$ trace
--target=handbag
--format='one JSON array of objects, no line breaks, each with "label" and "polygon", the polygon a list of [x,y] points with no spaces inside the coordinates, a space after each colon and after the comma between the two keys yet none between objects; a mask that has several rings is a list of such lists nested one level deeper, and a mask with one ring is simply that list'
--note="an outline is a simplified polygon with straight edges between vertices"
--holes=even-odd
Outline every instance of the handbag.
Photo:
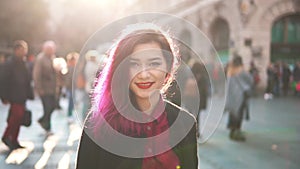
[{"label": "handbag", "polygon": [[28,127],[31,125],[32,121],[32,112],[30,110],[26,109],[25,109],[21,125]]}]

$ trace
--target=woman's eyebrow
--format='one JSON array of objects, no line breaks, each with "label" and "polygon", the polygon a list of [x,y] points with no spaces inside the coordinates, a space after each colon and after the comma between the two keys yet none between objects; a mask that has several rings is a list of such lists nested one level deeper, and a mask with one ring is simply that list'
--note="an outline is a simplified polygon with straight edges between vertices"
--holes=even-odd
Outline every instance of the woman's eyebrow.
[{"label": "woman's eyebrow", "polygon": [[163,59],[160,57],[156,57],[148,59],[148,61],[161,61]]},{"label": "woman's eyebrow", "polygon": [[[147,61],[160,61],[163,59],[160,57],[155,57],[147,59]],[[134,61],[137,62],[142,60],[138,58],[137,58],[130,58],[129,61]]]},{"label": "woman's eyebrow", "polygon": [[141,59],[131,58],[130,57],[129,61],[139,61]]}]

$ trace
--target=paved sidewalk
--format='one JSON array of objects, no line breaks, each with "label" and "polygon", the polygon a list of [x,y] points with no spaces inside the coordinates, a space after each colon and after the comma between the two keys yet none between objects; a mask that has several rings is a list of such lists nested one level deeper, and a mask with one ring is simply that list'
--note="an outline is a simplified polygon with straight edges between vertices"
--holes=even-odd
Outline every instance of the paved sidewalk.
[{"label": "paved sidewalk", "polygon": [[300,165],[300,98],[289,97],[275,98],[275,99],[267,101],[262,99],[262,97],[252,99],[250,107],[250,121],[244,122],[242,128],[245,133],[247,138],[246,142],[237,142],[229,140],[229,132],[226,128],[228,114],[224,114],[221,122],[217,130],[207,143],[201,144],[199,153],[201,161],[201,169],[282,169],[299,169]]},{"label": "paved sidewalk", "polygon": [[[70,169],[74,168],[75,163],[75,159],[78,142],[81,132],[80,125],[75,123],[69,124],[68,122],[66,110],[67,110],[67,99],[61,99],[62,110],[54,110],[52,117],[52,130],[54,134],[48,137],[47,136],[44,131],[37,122],[37,120],[42,114],[42,106],[40,100],[38,99],[28,102],[27,107],[32,110],[33,116],[33,122],[31,126],[27,128],[22,126],[20,133],[19,139],[21,142],[21,144],[26,146],[25,150],[18,149],[17,151],[9,152],[6,146],[0,141],[0,169]],[[1,136],[6,126],[6,122],[7,112],[8,106],[0,104],[0,111],[2,115],[0,119],[0,131]]]},{"label": "paved sidewalk", "polygon": [[[243,127],[247,137],[246,142],[236,142],[229,140],[228,136],[229,132],[226,128],[228,114],[224,114],[222,119],[216,131],[210,139],[204,144],[199,144],[199,152],[201,169],[294,169],[298,169],[300,165],[300,99],[292,97],[282,98],[277,98],[266,101],[259,97],[251,100],[250,113],[250,121],[244,122]],[[50,137],[46,137],[44,132],[36,121],[42,114],[41,102],[37,99],[28,103],[28,107],[33,111],[33,124],[28,128],[22,126],[20,137],[22,144],[27,146],[26,150],[13,153],[9,153],[4,145],[0,140],[0,169],[70,169],[74,168],[78,139],[81,133],[80,125],[76,124],[68,125],[67,118],[66,112],[67,108],[67,100],[62,98],[61,102],[63,109],[59,111],[54,112],[52,118],[54,135]],[[0,104],[0,132],[2,136],[6,124],[7,111],[8,107]]]}]

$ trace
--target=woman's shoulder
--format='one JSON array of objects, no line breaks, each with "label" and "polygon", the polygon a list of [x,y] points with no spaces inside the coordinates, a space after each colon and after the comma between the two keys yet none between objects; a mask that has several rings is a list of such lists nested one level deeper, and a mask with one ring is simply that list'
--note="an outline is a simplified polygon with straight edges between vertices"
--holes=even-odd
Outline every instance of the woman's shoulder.
[{"label": "woman's shoulder", "polygon": [[165,104],[166,108],[165,109],[167,113],[167,115],[172,117],[176,118],[179,114],[186,118],[188,118],[193,119],[196,123],[196,117],[191,113],[185,109],[168,100],[164,99]]}]

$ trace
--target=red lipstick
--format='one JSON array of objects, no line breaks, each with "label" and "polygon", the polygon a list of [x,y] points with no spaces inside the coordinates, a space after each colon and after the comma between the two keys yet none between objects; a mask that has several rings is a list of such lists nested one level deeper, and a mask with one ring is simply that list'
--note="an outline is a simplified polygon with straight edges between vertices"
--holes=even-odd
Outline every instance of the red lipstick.
[{"label": "red lipstick", "polygon": [[150,88],[153,84],[153,82],[146,82],[142,83],[136,83],[137,87],[141,89],[146,89]]}]

